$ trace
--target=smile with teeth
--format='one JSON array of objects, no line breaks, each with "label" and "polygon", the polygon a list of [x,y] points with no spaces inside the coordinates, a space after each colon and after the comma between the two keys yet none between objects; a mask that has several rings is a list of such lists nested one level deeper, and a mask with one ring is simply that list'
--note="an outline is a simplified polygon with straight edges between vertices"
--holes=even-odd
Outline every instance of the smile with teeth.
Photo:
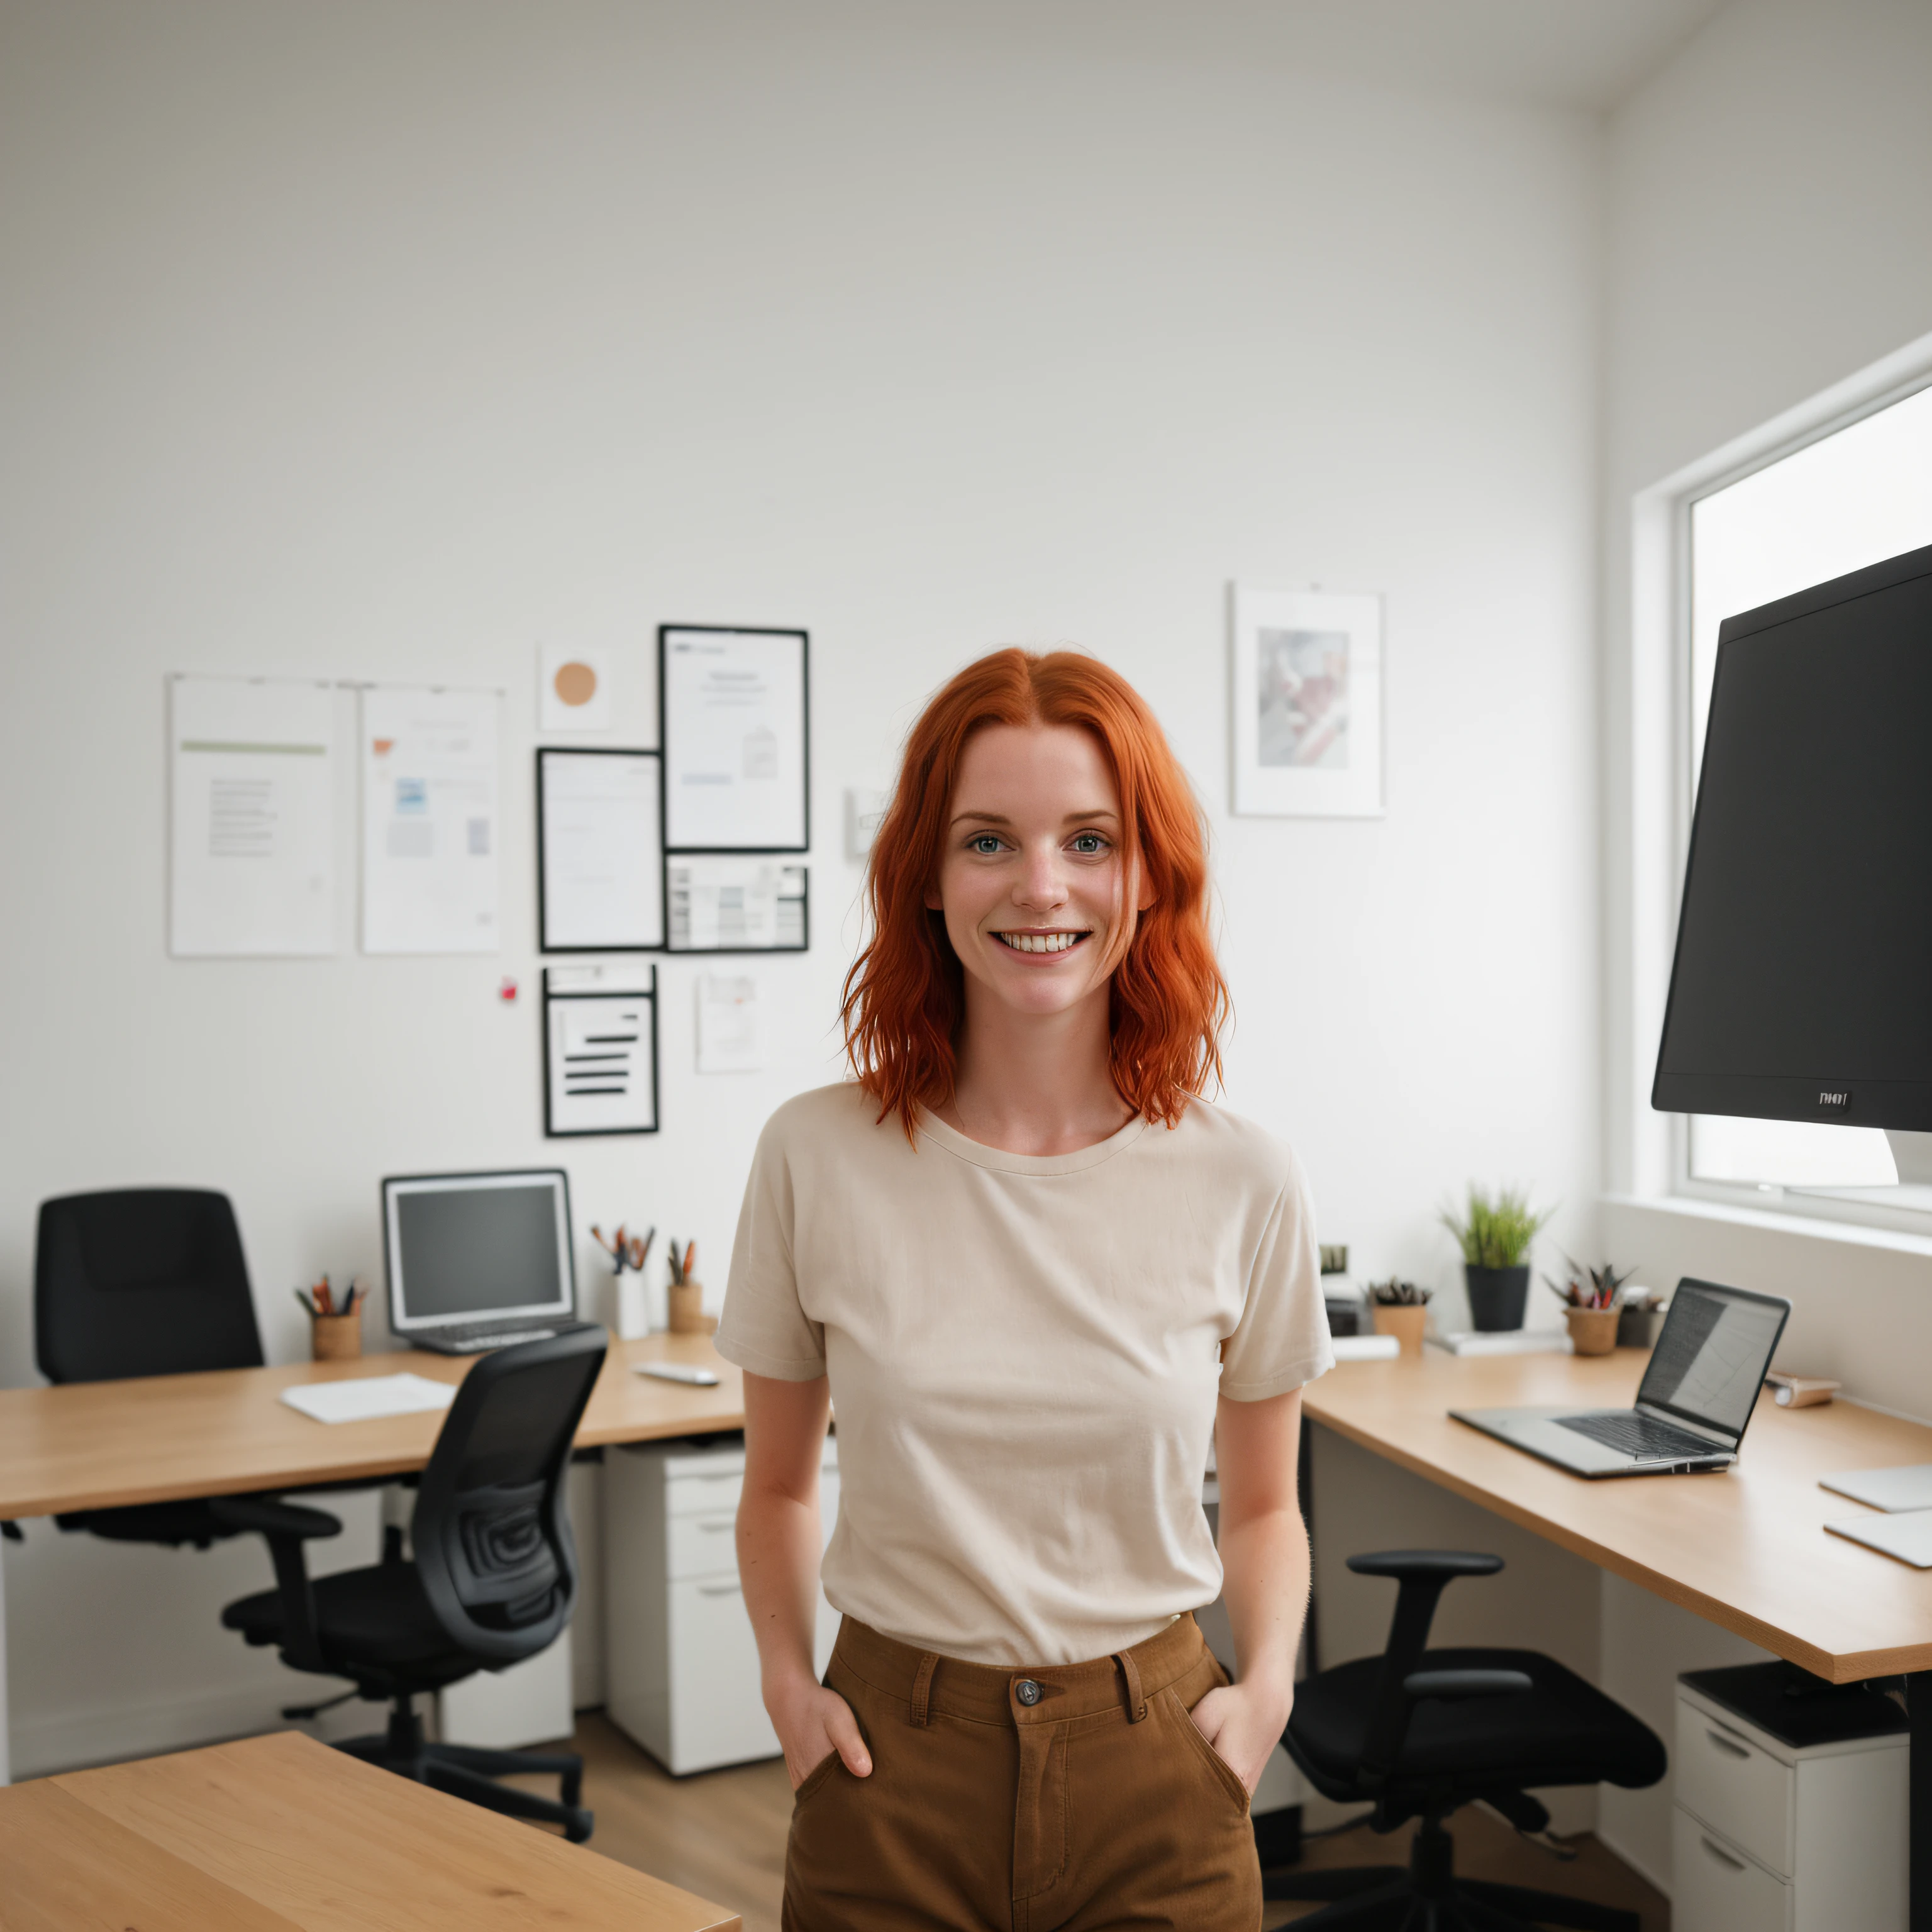
[{"label": "smile with teeth", "polygon": [[1086,931],[1066,930],[1048,932],[1001,932],[994,935],[1010,950],[1030,953],[1054,953],[1064,951],[1089,935]]}]

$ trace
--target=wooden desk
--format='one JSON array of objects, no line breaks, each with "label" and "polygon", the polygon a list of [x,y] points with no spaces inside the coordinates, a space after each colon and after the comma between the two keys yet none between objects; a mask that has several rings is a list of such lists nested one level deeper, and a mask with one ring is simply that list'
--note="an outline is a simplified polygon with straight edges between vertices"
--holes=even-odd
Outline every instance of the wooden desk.
[{"label": "wooden desk", "polygon": [[1833,1472],[1932,1461],[1932,1430],[1841,1402],[1793,1411],[1761,1396],[1736,1466],[1725,1474],[1586,1481],[1450,1419],[1449,1408],[1576,1403],[1579,1407],[1628,1406],[1647,1358],[1631,1350],[1608,1356],[1452,1358],[1430,1352],[1420,1361],[1344,1364],[1309,1389],[1304,1402],[1308,1416],[1373,1451],[1835,1683],[1932,1669],[1932,1571],[1921,1572],[1822,1530],[1823,1522],[1867,1514],[1862,1506],[1819,1488],[1819,1477]]},{"label": "wooden desk", "polygon": [[[0,1520],[368,1478],[371,1482],[423,1468],[444,1419],[436,1412],[336,1425],[321,1424],[279,1400],[280,1390],[298,1383],[408,1372],[457,1383],[476,1360],[413,1351],[334,1362],[0,1391]],[[708,1337],[657,1336],[613,1344],[575,1439],[581,1448],[735,1430],[743,1426],[742,1374],[718,1356]],[[655,1358],[711,1367],[721,1378],[716,1388],[686,1387],[634,1374],[632,1365]],[[8,1780],[4,1575],[0,1568],[0,1787]]]},{"label": "wooden desk", "polygon": [[0,1792],[0,1932],[73,1932],[76,1927],[140,1928],[140,1932],[336,1932],[374,1927],[384,1931],[524,1932],[537,1923],[565,1932],[727,1932],[742,1924],[739,1916],[590,1851],[351,1759],[299,1735],[286,1733],[30,1782]]},{"label": "wooden desk", "polygon": [[1646,1358],[1622,1350],[1609,1357],[1449,1358],[1430,1351],[1421,1360],[1344,1364],[1307,1390],[1304,1410],[1311,1420],[1834,1682],[1910,1672],[1912,1932],[1932,1932],[1932,1571],[1919,1571],[1822,1530],[1823,1522],[1865,1514],[1860,1505],[1818,1487],[1819,1477],[1837,1471],[1932,1462],[1932,1430],[1841,1403],[1790,1411],[1761,1396],[1736,1465],[1726,1473],[1586,1481],[1450,1419],[1450,1408],[1533,1406],[1622,1406],[1632,1402]]},{"label": "wooden desk", "polygon": [[[410,1350],[356,1360],[0,1391],[0,1520],[364,1478],[375,1480],[424,1467],[444,1418],[436,1412],[335,1425],[320,1424],[280,1401],[280,1390],[300,1384],[405,1372],[458,1383],[475,1359]],[[658,1336],[613,1344],[575,1439],[580,1448],[742,1428],[742,1374],[718,1356],[708,1337]],[[656,1358],[710,1367],[721,1376],[717,1388],[685,1387],[632,1373],[633,1364]]]}]

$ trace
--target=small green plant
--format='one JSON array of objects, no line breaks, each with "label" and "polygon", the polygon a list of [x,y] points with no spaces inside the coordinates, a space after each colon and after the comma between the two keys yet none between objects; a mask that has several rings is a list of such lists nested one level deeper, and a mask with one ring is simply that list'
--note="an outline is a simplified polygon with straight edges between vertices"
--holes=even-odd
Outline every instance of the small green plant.
[{"label": "small green plant", "polygon": [[1466,1208],[1460,1214],[1446,1208],[1441,1211],[1441,1220],[1456,1240],[1467,1265],[1490,1268],[1510,1268],[1521,1264],[1536,1234],[1547,1223],[1553,1210],[1535,1210],[1529,1208],[1526,1191],[1520,1188],[1499,1188],[1493,1196],[1472,1184],[1468,1190]]},{"label": "small green plant", "polygon": [[1386,1306],[1426,1305],[1431,1300],[1432,1291],[1394,1277],[1384,1282],[1370,1284],[1368,1292],[1374,1304]]},{"label": "small green plant", "polygon": [[[1567,1306],[1598,1310],[1620,1306],[1622,1288],[1635,1270],[1628,1268],[1618,1274],[1609,1262],[1600,1270],[1582,1267],[1566,1255],[1564,1258],[1569,1276],[1567,1285],[1561,1286],[1546,1274],[1542,1276],[1546,1286]],[[1586,1289],[1582,1284],[1586,1276],[1590,1285]]]}]

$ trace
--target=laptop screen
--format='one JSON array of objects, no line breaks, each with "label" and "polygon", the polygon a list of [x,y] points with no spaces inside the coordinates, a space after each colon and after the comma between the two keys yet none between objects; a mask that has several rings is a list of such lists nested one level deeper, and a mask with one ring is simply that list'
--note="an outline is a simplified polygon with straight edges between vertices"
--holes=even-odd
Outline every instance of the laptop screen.
[{"label": "laptop screen", "polygon": [[1790,1309],[1784,1300],[1687,1279],[1680,1281],[1638,1392],[1638,1400],[1736,1436],[1743,1433]]},{"label": "laptop screen", "polygon": [[567,1179],[560,1169],[533,1172],[391,1178],[383,1183],[385,1239],[392,1330],[399,1334],[448,1323],[536,1315],[568,1317],[574,1311],[574,1293]]}]

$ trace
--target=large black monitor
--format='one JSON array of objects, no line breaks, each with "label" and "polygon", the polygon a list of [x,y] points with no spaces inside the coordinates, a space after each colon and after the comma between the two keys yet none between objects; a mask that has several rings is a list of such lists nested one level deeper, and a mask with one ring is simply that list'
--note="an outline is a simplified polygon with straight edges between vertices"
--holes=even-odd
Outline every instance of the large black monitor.
[{"label": "large black monitor", "polygon": [[1932,547],[1927,547],[1726,620],[1722,623],[1668,1004],[1652,1096],[1658,1110],[1932,1131]]}]

